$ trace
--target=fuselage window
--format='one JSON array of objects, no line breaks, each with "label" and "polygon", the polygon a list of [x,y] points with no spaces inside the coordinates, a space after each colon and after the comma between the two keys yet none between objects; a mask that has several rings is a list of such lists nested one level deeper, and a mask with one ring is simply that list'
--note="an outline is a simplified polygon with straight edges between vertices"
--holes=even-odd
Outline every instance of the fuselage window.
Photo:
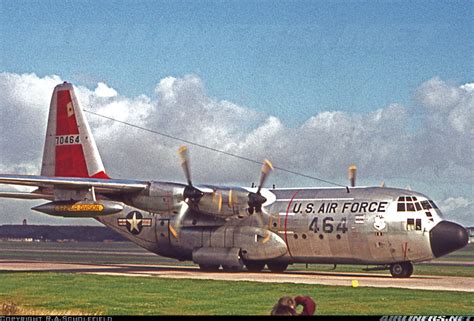
[{"label": "fuselage window", "polygon": [[434,222],[434,218],[433,218],[431,213],[428,211],[425,212],[425,213],[428,218],[430,221]]},{"label": "fuselage window", "polygon": [[416,230],[418,231],[422,229],[421,226],[421,219],[416,219],[416,224],[415,222]]}]

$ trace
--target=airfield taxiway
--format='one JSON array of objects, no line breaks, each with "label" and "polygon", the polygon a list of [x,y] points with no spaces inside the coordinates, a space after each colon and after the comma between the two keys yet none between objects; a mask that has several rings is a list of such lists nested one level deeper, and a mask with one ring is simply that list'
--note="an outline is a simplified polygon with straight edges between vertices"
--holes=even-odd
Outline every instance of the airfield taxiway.
[{"label": "airfield taxiway", "polygon": [[2,259],[0,263],[0,271],[33,272],[55,272],[109,275],[131,277],[152,277],[176,279],[192,279],[259,282],[276,283],[288,283],[311,284],[339,286],[353,286],[353,281],[357,281],[359,287],[401,288],[446,291],[474,292],[474,277],[437,276],[415,275],[406,279],[397,279],[385,274],[342,272],[288,271],[281,273],[264,272],[260,273],[241,272],[237,273],[215,272],[202,272],[197,267],[191,266],[156,265],[120,264],[96,264],[30,261],[20,260],[8,260]]}]

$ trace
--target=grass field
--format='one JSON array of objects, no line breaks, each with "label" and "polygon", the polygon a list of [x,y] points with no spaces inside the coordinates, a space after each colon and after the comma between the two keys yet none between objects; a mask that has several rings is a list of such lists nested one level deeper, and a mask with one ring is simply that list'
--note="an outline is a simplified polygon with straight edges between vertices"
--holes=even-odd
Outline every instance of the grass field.
[{"label": "grass field", "polygon": [[268,315],[278,298],[284,295],[311,295],[318,304],[317,314],[334,315],[390,315],[394,314],[469,315],[474,314],[474,293],[468,293],[378,288],[360,288],[288,284],[266,284],[254,282],[229,282],[221,281],[160,279],[156,278],[85,275],[58,273],[0,273],[0,305],[15,305],[19,311],[27,311],[31,314],[64,314],[151,315]]},{"label": "grass field", "polygon": [[[164,315],[227,315],[267,315],[278,298],[284,295],[310,295],[318,302],[317,314],[336,315],[359,315],[428,314],[433,315],[474,314],[474,293],[467,293],[384,288],[319,286],[298,284],[272,284],[253,282],[229,282],[223,281],[162,279],[149,277],[128,277],[88,275],[46,272],[36,273],[14,272],[0,272],[0,315],[10,313],[35,315],[47,314]],[[0,259],[11,259],[87,263],[105,263],[194,265],[190,262],[179,262],[152,254],[130,243],[43,243],[0,242]],[[414,274],[449,275],[474,277],[474,266],[465,266],[416,265]],[[434,261],[474,262],[474,243],[464,249]],[[339,265],[336,271],[360,272],[363,266]],[[308,270],[329,271],[333,266],[325,265],[309,265]],[[305,264],[295,264],[288,269],[306,269]]]}]

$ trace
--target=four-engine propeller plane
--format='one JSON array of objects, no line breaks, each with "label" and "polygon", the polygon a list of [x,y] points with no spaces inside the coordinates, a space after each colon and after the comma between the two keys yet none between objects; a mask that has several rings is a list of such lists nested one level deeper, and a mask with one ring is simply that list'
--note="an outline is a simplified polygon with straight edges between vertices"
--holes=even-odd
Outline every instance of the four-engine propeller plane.
[{"label": "four-engine propeller plane", "polygon": [[144,248],[159,255],[182,260],[191,260],[205,270],[217,270],[222,266],[225,271],[238,271],[244,268],[253,272],[261,271],[266,265],[272,272],[283,272],[291,263],[310,263],[378,265],[389,268],[393,277],[409,277],[413,271],[413,263],[437,258],[463,247],[468,243],[468,233],[464,227],[443,219],[437,206],[428,196],[408,190],[380,187],[315,188],[263,188],[272,166],[268,160],[264,161],[258,188],[201,185],[197,186],[192,183],[187,148],[182,146],[179,151],[187,184],[166,182],[112,179],[106,173],[90,128],[70,83],[65,82],[54,89],[50,109],[40,176],[22,175],[0,175],[0,183],[39,187],[31,193],[1,192],[0,197],[27,199],[44,199],[50,201],[32,209],[50,215],[68,217],[92,217]]}]

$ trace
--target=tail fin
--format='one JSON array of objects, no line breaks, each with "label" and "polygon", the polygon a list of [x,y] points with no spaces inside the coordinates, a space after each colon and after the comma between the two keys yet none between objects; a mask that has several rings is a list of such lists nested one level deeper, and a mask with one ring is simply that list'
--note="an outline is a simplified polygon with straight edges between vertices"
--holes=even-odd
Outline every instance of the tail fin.
[{"label": "tail fin", "polygon": [[53,92],[50,107],[41,172],[41,176],[60,177],[110,178],[106,173],[94,139],[87,121],[75,95],[72,84],[66,82],[56,86]]}]

